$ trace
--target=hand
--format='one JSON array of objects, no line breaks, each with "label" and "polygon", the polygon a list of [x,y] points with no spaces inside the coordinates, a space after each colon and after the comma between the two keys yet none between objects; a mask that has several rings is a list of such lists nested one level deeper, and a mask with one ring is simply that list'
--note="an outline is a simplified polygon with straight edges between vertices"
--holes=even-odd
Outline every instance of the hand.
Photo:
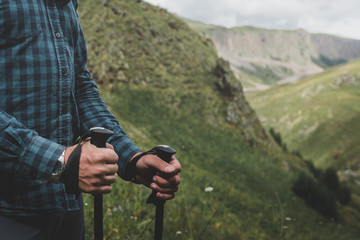
[{"label": "hand", "polygon": [[179,162],[173,154],[171,161],[167,163],[155,155],[149,154],[140,158],[136,165],[136,180],[146,186],[158,192],[157,193],[157,198],[164,200],[169,200],[175,197],[175,194],[178,190],[178,186],[180,183],[180,178],[181,166]]},{"label": "hand", "polygon": [[[111,184],[113,184],[116,180],[116,174],[118,170],[118,156],[114,151],[112,145],[107,143],[106,148],[98,148],[90,143],[90,141],[85,141],[82,145],[82,150],[80,158],[79,169],[79,191],[92,194],[103,194],[111,192],[112,188]],[[77,145],[70,147],[65,150],[65,163],[76,146]]]}]

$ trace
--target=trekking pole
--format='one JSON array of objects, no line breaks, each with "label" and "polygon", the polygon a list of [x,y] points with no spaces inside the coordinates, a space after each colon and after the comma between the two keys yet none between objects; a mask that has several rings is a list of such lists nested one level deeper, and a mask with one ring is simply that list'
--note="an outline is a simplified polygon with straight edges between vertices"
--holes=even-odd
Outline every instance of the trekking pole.
[{"label": "trekking pole", "polygon": [[[101,194],[96,194],[98,195],[93,195],[94,197],[94,239],[97,240],[103,240],[103,198]],[[91,138],[90,142],[94,145],[99,148],[105,148],[107,139],[113,134],[113,132],[107,129],[100,127],[95,127],[90,129],[90,134]]]},{"label": "trekking pole", "polygon": [[[149,204],[153,203],[156,207],[155,225],[154,240],[161,240],[162,238],[163,224],[163,217],[165,200],[158,199],[156,196],[157,192],[153,190],[151,194],[148,198],[146,203]],[[168,163],[171,161],[171,157],[176,153],[176,150],[166,145],[160,145],[156,147],[155,147],[151,150],[150,151],[152,152],[159,157],[159,158]]]}]

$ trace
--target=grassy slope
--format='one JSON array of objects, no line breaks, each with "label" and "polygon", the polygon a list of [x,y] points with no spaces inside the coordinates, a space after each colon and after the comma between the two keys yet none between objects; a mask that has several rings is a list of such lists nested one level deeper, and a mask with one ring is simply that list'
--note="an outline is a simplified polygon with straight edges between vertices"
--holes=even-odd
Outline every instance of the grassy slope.
[{"label": "grassy slope", "polygon": [[[290,189],[297,170],[285,171],[283,165],[279,166],[279,162],[291,166],[281,153],[275,157],[264,153],[257,148],[251,148],[243,140],[242,129],[225,123],[224,99],[214,90],[213,83],[216,79],[213,70],[215,66],[216,54],[210,43],[186,27],[184,23],[165,11],[145,4],[140,1],[85,1],[80,2],[80,16],[89,48],[89,66],[101,87],[102,96],[128,133],[140,147],[146,150],[157,144],[169,144],[179,151],[177,155],[182,162],[183,168],[181,189],[176,199],[166,204],[164,239],[341,239],[356,239],[357,230],[345,224],[340,229],[338,224],[325,219],[306,207],[302,200],[295,198]],[[112,193],[104,197],[105,225],[106,239],[151,239],[154,214],[154,207],[145,205],[146,197],[151,191],[119,180],[115,185]],[[92,197],[87,195],[85,199],[86,229],[87,240],[92,238]],[[205,192],[204,189],[209,186],[213,187],[213,192]],[[290,221],[284,217],[291,217]]]},{"label": "grassy slope", "polygon": [[[165,114],[170,112],[172,116],[176,115],[171,108],[165,107],[162,101],[163,90],[125,87],[121,90],[116,90],[112,93],[104,92],[103,96],[113,111],[117,116],[134,140],[145,149],[158,144],[167,143],[178,150],[177,156],[181,160],[183,168],[181,189],[174,200],[168,203],[165,221],[164,239],[315,239],[356,239],[357,229],[344,225],[340,229],[338,224],[325,219],[305,206],[304,202],[293,195],[290,190],[295,175],[284,171],[268,156],[247,146],[231,127],[216,128],[207,123],[203,123],[201,114],[183,113],[176,119]],[[154,207],[145,205],[145,199],[151,191],[120,182],[116,186],[116,191],[105,197],[105,205],[108,210],[105,222],[107,237],[114,240],[116,235],[123,239],[127,236],[132,239],[151,239],[154,213]],[[119,205],[129,208],[125,211],[112,211]],[[215,189],[211,192],[205,192],[204,189],[210,186]],[[91,228],[91,219],[87,220],[87,229]],[[91,209],[87,208],[87,215],[92,216]],[[199,105],[204,104],[200,99],[196,99]],[[129,103],[127,99],[138,99]],[[91,200],[87,196],[87,202],[91,205]],[[183,234],[177,235],[178,230]],[[291,218],[290,222],[284,218]]]},{"label": "grassy slope", "polygon": [[[358,60],[347,64],[332,68],[322,73],[303,80],[295,84],[289,84],[276,87],[270,90],[247,96],[249,100],[256,110],[266,128],[274,127],[276,131],[280,132],[283,138],[291,150],[299,150],[305,157],[314,161],[318,166],[325,167],[333,166],[337,168],[344,167],[349,167],[353,164],[359,162],[360,147],[358,143],[359,135],[357,129],[360,129],[360,106],[358,103],[360,100],[360,81],[358,75],[360,71],[360,61]],[[356,84],[339,86],[335,83],[343,77],[345,73],[356,78]],[[334,158],[337,152],[341,156]]]}]

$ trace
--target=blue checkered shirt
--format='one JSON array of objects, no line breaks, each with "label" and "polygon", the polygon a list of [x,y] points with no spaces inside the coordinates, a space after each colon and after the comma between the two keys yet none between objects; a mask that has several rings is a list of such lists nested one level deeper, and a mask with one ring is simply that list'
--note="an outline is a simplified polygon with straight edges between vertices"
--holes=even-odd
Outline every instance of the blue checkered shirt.
[{"label": "blue checkered shirt", "polygon": [[113,130],[116,134],[109,139],[119,157],[119,176],[123,175],[125,165],[132,156],[140,150],[127,136],[122,128],[103,102],[93,79],[86,66],[87,52],[84,38],[77,14],[77,1],[73,0],[65,5],[58,4],[53,0],[0,0],[0,214],[11,215],[34,215],[44,211],[50,211],[54,210],[67,211],[80,209],[75,195],[65,193],[63,184],[54,184],[49,181],[57,160],[66,147],[73,144],[73,139],[86,133],[91,127],[100,126]]}]

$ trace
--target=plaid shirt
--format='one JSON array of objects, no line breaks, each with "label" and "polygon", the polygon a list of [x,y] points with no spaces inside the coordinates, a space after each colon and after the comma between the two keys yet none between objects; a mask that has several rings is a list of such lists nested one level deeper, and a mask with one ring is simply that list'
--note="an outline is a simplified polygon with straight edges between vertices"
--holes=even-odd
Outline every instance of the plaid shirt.
[{"label": "plaid shirt", "polygon": [[53,0],[0,0],[0,214],[15,215],[34,215],[43,211],[55,210],[66,211],[79,209],[75,195],[65,194],[64,184],[54,184],[49,181],[56,162],[65,147],[73,144],[73,139],[89,131],[90,127],[101,126],[112,130],[116,133],[108,140],[114,146],[119,158],[119,176],[123,175],[124,167],[130,158],[140,150],[127,136],[115,118],[110,112],[100,97],[94,81],[86,67],[87,53],[84,37],[79,22],[77,12],[77,1],[73,0],[65,5],[58,4]]}]

